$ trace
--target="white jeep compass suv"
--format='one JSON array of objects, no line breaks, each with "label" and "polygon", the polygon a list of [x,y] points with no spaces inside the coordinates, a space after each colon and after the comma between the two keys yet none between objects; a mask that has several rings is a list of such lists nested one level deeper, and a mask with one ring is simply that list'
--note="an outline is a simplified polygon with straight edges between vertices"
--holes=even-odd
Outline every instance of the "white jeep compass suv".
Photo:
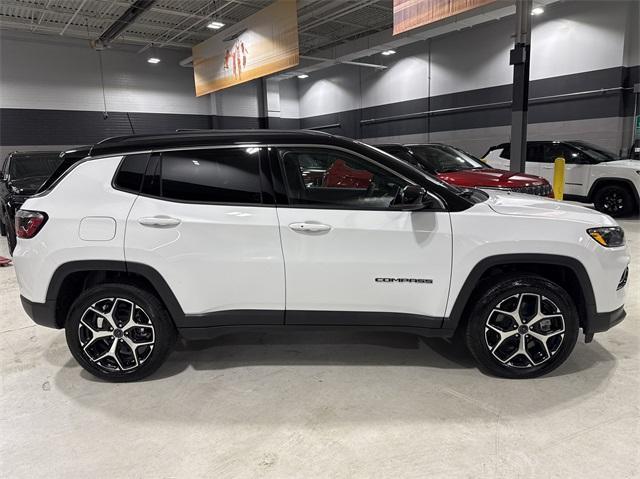
[{"label": "white jeep compass suv", "polygon": [[[623,159],[602,148],[583,141],[527,141],[527,150],[526,173],[542,176],[552,184],[554,175],[554,163],[557,158],[563,158],[565,162],[565,174],[564,199],[594,204],[597,210],[615,217],[631,216],[640,206],[640,160]],[[510,144],[502,144],[490,148],[483,160],[494,168],[509,169],[510,161]]]},{"label": "white jeep compass suv", "polygon": [[191,132],[154,136],[133,136],[106,140],[88,149],[85,157],[47,184],[42,192],[28,200],[15,218],[18,241],[14,258],[24,309],[37,324],[64,329],[72,355],[90,373],[110,381],[131,381],[150,375],[166,359],[178,334],[188,339],[210,337],[241,328],[264,329],[335,327],[406,331],[428,336],[449,337],[460,331],[482,370],[513,379],[547,374],[568,358],[582,329],[587,340],[622,320],[629,259],[622,230],[610,217],[588,209],[528,195],[484,192],[453,187],[375,148],[355,141],[318,132],[252,130]]}]

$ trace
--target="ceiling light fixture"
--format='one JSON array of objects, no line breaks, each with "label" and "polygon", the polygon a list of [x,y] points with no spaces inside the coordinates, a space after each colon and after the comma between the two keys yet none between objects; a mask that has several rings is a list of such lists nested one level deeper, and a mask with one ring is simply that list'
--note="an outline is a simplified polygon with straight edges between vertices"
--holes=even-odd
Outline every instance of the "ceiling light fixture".
[{"label": "ceiling light fixture", "polygon": [[151,57],[147,59],[147,62],[153,64],[157,64],[161,62],[161,59],[156,57]]},{"label": "ceiling light fixture", "polygon": [[394,54],[397,52],[394,50],[390,49],[382,52],[382,55],[387,56],[389,56]]},{"label": "ceiling light fixture", "polygon": [[301,74],[297,76],[300,79],[305,79],[309,77],[309,75],[307,74]]},{"label": "ceiling light fixture", "polygon": [[214,30],[220,29],[225,26],[225,24],[221,22],[217,21],[211,21],[207,26],[207,28],[212,29],[216,29]]},{"label": "ceiling light fixture", "polygon": [[541,7],[536,7],[532,9],[531,14],[535,16],[543,14],[545,10]]}]

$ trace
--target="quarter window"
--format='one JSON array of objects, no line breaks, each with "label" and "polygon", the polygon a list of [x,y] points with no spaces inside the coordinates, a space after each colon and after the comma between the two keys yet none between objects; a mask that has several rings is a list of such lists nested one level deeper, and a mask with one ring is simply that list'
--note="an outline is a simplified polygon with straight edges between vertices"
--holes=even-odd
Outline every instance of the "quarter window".
[{"label": "quarter window", "polygon": [[355,156],[336,150],[307,148],[281,150],[279,152],[286,178],[291,205],[309,205],[358,209],[375,209],[388,208],[395,199],[401,189],[409,183],[381,167]]},{"label": "quarter window", "polygon": [[[190,202],[210,203],[261,204],[261,187],[259,171],[259,148],[232,148],[226,149],[196,150],[161,153],[159,166],[160,174],[156,171],[148,171],[145,188],[167,199]],[[153,178],[161,177],[158,185],[153,185]]]},{"label": "quarter window", "polygon": [[139,193],[147,164],[149,154],[135,154],[133,155],[127,155],[122,162],[119,169],[114,182],[115,186],[119,189],[136,193]]}]

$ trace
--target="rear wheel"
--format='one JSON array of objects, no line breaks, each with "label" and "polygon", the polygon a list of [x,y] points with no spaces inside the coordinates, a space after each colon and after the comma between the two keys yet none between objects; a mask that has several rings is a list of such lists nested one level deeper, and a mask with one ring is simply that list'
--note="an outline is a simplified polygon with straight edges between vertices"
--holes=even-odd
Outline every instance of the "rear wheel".
[{"label": "rear wheel", "polygon": [[577,342],[579,327],[576,309],[568,294],[562,287],[539,276],[527,275],[508,278],[489,288],[482,296],[475,307],[467,325],[466,341],[469,348],[482,370],[494,375],[509,378],[534,378],[548,373],[563,363],[570,354]]},{"label": "rear wheel", "polygon": [[633,197],[630,191],[624,185],[609,185],[598,189],[594,196],[594,205],[597,210],[613,217],[621,217],[630,216],[633,212],[635,206]]},{"label": "rear wheel", "polygon": [[96,286],[86,291],[72,305],[66,325],[66,339],[72,354],[81,366],[96,377],[110,381],[122,382],[139,380],[155,372],[165,360],[171,351],[176,338],[175,328],[165,308],[155,296],[134,286],[110,284]]}]

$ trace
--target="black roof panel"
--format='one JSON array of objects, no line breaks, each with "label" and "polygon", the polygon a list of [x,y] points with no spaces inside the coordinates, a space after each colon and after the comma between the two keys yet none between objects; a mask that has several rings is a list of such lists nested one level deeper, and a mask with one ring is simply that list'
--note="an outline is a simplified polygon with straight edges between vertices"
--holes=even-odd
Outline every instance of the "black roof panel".
[{"label": "black roof panel", "polygon": [[91,149],[91,156],[98,156],[136,151],[142,151],[166,148],[173,148],[215,145],[223,143],[252,143],[257,144],[273,142],[284,143],[306,142],[311,141],[315,143],[329,143],[337,138],[327,133],[310,130],[279,130],[257,129],[247,129],[245,130],[196,130],[162,134],[120,136],[106,139],[94,145]]}]

